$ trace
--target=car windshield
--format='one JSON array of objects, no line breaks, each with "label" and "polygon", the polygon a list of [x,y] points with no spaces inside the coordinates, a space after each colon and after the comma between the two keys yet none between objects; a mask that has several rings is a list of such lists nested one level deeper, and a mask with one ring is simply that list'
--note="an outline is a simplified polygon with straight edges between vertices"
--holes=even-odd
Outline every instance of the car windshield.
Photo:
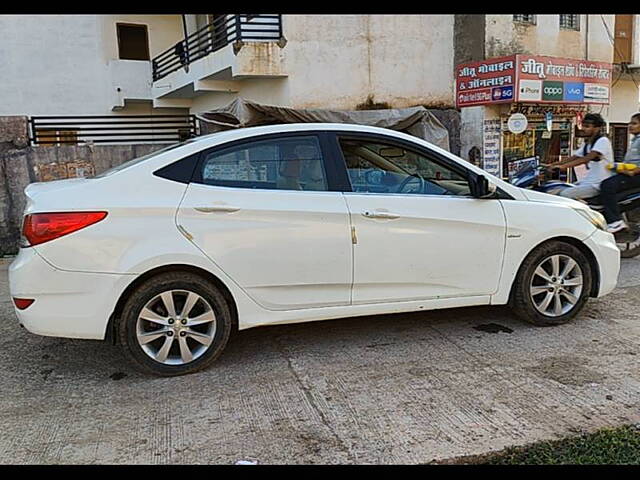
[{"label": "car windshield", "polygon": [[192,138],[185,141],[165,147],[165,148],[155,151],[143,156],[135,158],[105,171],[99,174],[94,176],[93,178],[100,178],[105,177],[117,172],[125,169],[142,162],[161,154],[166,152],[189,144],[194,142],[198,140],[198,138]]}]

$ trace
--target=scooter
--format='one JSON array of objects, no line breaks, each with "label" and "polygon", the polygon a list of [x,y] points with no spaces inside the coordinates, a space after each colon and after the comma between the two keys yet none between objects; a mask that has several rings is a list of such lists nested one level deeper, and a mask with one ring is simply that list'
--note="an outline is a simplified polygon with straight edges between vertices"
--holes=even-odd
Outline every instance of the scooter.
[{"label": "scooter", "polygon": [[[630,229],[615,233],[616,242],[623,258],[630,258],[640,255],[640,188],[636,188],[617,193],[617,198],[621,214]],[[572,186],[573,184],[556,180],[541,180],[541,175],[549,170],[544,166],[528,163],[510,176],[509,182],[515,186],[522,188],[527,188],[551,194],[557,194],[562,190]],[[592,209],[602,213],[604,208],[599,195],[584,200]]]}]

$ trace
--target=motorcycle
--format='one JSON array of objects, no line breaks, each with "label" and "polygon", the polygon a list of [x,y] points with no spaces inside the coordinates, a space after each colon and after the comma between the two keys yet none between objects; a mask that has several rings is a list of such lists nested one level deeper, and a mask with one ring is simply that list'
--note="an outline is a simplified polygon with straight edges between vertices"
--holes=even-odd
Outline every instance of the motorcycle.
[{"label": "motorcycle", "polygon": [[[616,242],[623,258],[630,258],[640,255],[640,188],[636,188],[619,192],[617,195],[617,199],[621,214],[630,229],[615,233]],[[551,194],[558,194],[561,190],[572,186],[573,184],[557,180],[541,180],[542,173],[546,174],[549,170],[544,166],[527,163],[514,173],[509,179],[510,183],[521,188],[527,188]],[[592,209],[602,213],[604,208],[599,195],[583,200]]]}]

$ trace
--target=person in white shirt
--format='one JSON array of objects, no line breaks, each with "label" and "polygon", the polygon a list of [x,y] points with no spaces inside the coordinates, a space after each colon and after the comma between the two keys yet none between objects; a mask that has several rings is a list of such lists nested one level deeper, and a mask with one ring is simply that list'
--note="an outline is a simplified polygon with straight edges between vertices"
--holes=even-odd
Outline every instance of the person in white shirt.
[{"label": "person in white shirt", "polygon": [[607,168],[607,164],[614,164],[612,145],[608,138],[602,134],[602,130],[606,123],[600,114],[588,113],[583,119],[583,130],[589,136],[584,143],[572,156],[565,160],[547,165],[548,168],[559,168],[566,169],[585,164],[588,170],[585,177],[571,186],[561,190],[557,195],[575,199],[585,199],[599,195],[601,183],[615,173]]}]

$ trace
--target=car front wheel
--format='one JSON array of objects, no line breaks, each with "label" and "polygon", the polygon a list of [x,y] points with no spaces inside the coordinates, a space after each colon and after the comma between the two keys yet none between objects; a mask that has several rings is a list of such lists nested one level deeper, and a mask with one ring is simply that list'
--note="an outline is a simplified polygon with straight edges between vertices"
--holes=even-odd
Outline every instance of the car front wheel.
[{"label": "car front wheel", "polygon": [[232,326],[230,310],[224,296],[209,282],[200,276],[188,273],[174,272],[160,274],[149,279],[135,290],[126,302],[118,327],[120,342],[124,347],[136,367],[142,371],[163,376],[172,376],[190,373],[206,368],[221,354],[229,338]]},{"label": "car front wheel", "polygon": [[539,247],[527,256],[518,273],[512,292],[511,307],[520,318],[530,323],[540,326],[558,325],[570,321],[582,310],[589,296],[593,280],[589,261],[580,249],[568,243],[553,241]]}]

